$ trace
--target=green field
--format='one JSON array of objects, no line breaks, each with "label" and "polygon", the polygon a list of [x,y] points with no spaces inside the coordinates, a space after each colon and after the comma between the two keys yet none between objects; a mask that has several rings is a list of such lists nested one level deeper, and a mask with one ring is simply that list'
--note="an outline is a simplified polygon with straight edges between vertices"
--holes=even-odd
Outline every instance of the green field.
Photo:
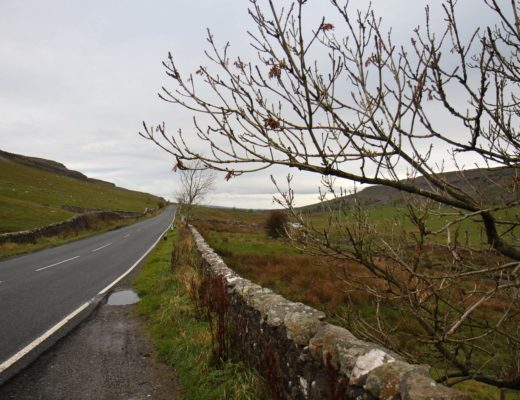
[{"label": "green field", "polygon": [[[262,223],[267,218],[268,212],[247,212],[240,210],[203,208],[199,207],[194,211],[195,225],[208,242],[224,259],[228,266],[244,277],[273,290],[294,301],[299,301],[325,311],[331,323],[343,326],[368,340],[363,334],[365,330],[362,321],[376,327],[375,303],[366,291],[349,287],[343,273],[346,269],[361,276],[367,275],[358,263],[331,259],[303,252],[284,238],[274,239],[267,236]],[[410,357],[411,362],[429,364],[438,367],[433,372],[440,376],[450,372],[450,366],[426,343],[416,340],[423,330],[414,317],[397,303],[391,302],[380,304],[382,323],[399,327],[389,337],[395,347]],[[375,226],[381,235],[394,243],[399,237],[392,238],[392,229],[401,230],[405,233],[402,237],[411,242],[415,227],[404,214],[404,208],[383,205],[374,207],[367,207],[362,210],[369,222]],[[487,357],[474,356],[473,360],[489,372],[504,365],[503,359],[508,359],[510,348],[501,336],[481,340],[482,347],[487,349],[491,345],[494,355],[491,361]],[[469,245],[481,248],[488,247],[481,238],[480,225],[475,221],[468,221],[452,226],[452,235],[459,231],[459,240],[467,238]],[[473,399],[500,399],[498,388],[468,380],[455,386],[469,393]],[[484,320],[497,320],[504,305],[504,299],[497,298],[475,315]],[[431,247],[435,268],[451,268],[450,254],[441,247]],[[328,225],[329,214],[322,212],[307,213],[306,219],[320,231]],[[491,265],[502,260],[495,255],[477,251],[470,259],[477,265]],[[345,233],[339,230],[342,224],[354,224],[355,212],[348,211],[338,215],[339,225],[332,230],[335,237]],[[429,215],[428,225],[432,231],[438,229],[450,221],[450,217]],[[518,331],[518,318],[508,322],[507,329],[513,334]],[[520,393],[511,391],[505,399],[520,399]],[[446,234],[433,238],[433,242],[446,243]],[[243,221],[243,224],[229,223],[229,221]],[[463,333],[476,328],[464,328]]]},{"label": "green field", "polygon": [[11,232],[30,229],[64,220],[76,214],[61,208],[65,206],[72,206],[84,208],[95,208],[111,210],[137,211],[142,212],[146,208],[156,207],[163,200],[150,194],[119,188],[99,182],[78,179],[53,173],[0,158],[0,233]]},{"label": "green field", "polygon": [[[408,210],[402,205],[364,206],[361,212],[368,222],[380,234],[392,240],[400,229],[410,235],[417,233],[418,229],[410,219]],[[489,248],[483,225],[479,215],[463,220],[450,226],[451,240],[457,239],[459,245],[468,246],[475,248]],[[350,208],[342,211],[301,212],[301,216],[306,223],[320,231],[330,229],[333,233],[336,228],[353,222],[360,215]],[[434,232],[438,231],[454,220],[462,217],[450,208],[443,205],[432,209],[425,217],[424,222],[429,231]],[[515,232],[508,229],[510,225],[503,225],[499,224],[497,228],[504,240],[519,248],[520,243],[514,234]],[[518,205],[507,210],[502,210],[496,213],[496,217],[504,220],[515,221],[520,217],[520,207]],[[440,244],[447,244],[447,235],[444,231],[429,237],[433,241]]]}]

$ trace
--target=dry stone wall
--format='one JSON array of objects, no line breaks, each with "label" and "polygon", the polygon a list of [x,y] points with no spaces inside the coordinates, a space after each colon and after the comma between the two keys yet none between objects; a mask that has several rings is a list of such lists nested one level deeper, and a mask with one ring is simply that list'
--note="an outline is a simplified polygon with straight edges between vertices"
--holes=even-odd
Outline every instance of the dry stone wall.
[{"label": "dry stone wall", "polygon": [[105,222],[129,218],[136,218],[144,215],[144,213],[120,211],[99,211],[95,212],[90,212],[76,216],[64,221],[29,230],[24,231],[0,234],[0,245],[7,242],[20,243],[34,243],[38,238],[43,237],[53,236],[76,230],[88,229],[97,222]]},{"label": "dry stone wall", "polygon": [[231,332],[234,351],[242,360],[255,367],[263,374],[274,399],[328,399],[335,400],[346,399],[425,400],[470,399],[466,395],[437,383],[429,376],[429,366],[413,365],[405,362],[397,355],[378,345],[360,340],[346,329],[324,322],[325,314],[301,303],[292,302],[273,292],[239,276],[229,268],[205,241],[195,228],[190,226],[201,260],[201,267],[205,273],[224,277],[230,298],[230,320],[234,323]]}]

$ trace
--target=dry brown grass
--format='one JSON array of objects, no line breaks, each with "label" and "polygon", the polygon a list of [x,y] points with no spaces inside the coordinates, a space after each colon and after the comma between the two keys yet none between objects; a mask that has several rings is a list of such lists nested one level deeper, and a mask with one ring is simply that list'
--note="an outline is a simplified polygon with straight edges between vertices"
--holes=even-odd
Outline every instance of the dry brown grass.
[{"label": "dry brown grass", "polygon": [[[337,277],[341,267],[337,266],[326,266],[314,257],[310,256],[259,255],[258,255],[253,254],[241,256],[226,257],[230,267],[246,278],[250,279],[263,286],[269,287],[292,300],[299,301],[312,306],[329,311],[334,312],[339,305],[347,302],[348,296],[344,289],[344,285]],[[364,300],[360,298],[356,300]]]},{"label": "dry brown grass", "polygon": [[254,233],[259,231],[259,226],[252,225],[248,224],[242,224],[238,221],[233,220],[229,221],[218,221],[198,220],[194,222],[194,224],[202,235],[203,235],[209,231],[221,232],[244,233]]},{"label": "dry brown grass", "polygon": [[[301,302],[325,311],[330,315],[334,315],[339,309],[342,313],[345,308],[354,309],[361,304],[366,308],[373,298],[363,287],[364,285],[379,289],[383,293],[387,288],[389,283],[369,277],[364,267],[354,262],[342,261],[311,255],[296,255],[281,251],[275,252],[271,250],[265,253],[254,252],[240,253],[234,252],[225,238],[217,247],[211,240],[211,233],[217,232],[221,234],[259,235],[263,234],[262,224],[251,225],[250,221],[236,221],[238,217],[234,211],[225,214],[223,210],[219,210],[219,219],[199,220],[195,224],[201,233],[225,260],[231,268],[241,275],[263,286],[269,287],[291,300]],[[488,252],[481,251],[471,252],[466,251],[463,255],[465,259],[476,264],[499,265],[504,259]],[[510,299],[506,296],[495,296],[482,306],[483,314],[503,312],[510,304]],[[470,296],[464,295],[464,290],[472,289],[475,282],[471,282],[471,287],[452,287],[450,296],[461,305],[469,306],[474,299]],[[425,248],[424,252],[435,252],[436,264],[446,265],[451,256],[447,248],[440,246],[434,248]],[[398,266],[381,258],[378,263],[382,267],[389,268],[393,275],[404,281],[409,280],[409,274]],[[407,324],[401,321],[401,330],[415,332],[418,328],[416,323]],[[431,273],[445,273],[436,265],[428,265],[424,267]],[[493,282],[479,282],[479,289],[486,290],[493,286]],[[362,277],[356,285],[352,281],[352,276]],[[225,220],[226,215],[231,218]]]},{"label": "dry brown grass", "polygon": [[[196,226],[209,243],[237,273],[294,301],[299,301],[326,312],[330,322],[344,326],[359,336],[391,348],[410,358],[412,362],[425,362],[435,366],[442,373],[450,371],[450,367],[428,343],[423,327],[414,314],[399,302],[399,288],[383,280],[370,277],[365,267],[353,262],[303,254],[294,250],[284,239],[273,240],[266,236],[261,224],[256,225],[231,223],[223,219],[207,221],[197,220]],[[457,307],[464,309],[474,303],[479,295],[497,285],[492,279],[469,279],[463,283],[455,280],[439,289]],[[422,249],[431,258],[419,264],[419,270],[429,275],[455,273],[459,267],[453,262],[453,256],[447,246],[435,246]],[[420,279],[410,279],[410,273],[396,262],[380,256],[376,262],[379,267],[386,269],[401,282],[408,282],[425,296],[435,298],[431,288]],[[475,319],[493,324],[511,305],[512,297],[506,294],[490,298],[474,315]],[[459,254],[470,264],[492,267],[504,263],[505,259],[487,251],[458,250]],[[507,359],[508,344],[500,337],[496,335],[478,342],[488,349],[490,342],[495,356],[494,364],[486,367],[489,370],[502,368]],[[410,247],[404,251],[403,257],[409,262],[418,256],[417,249]],[[520,321],[520,314],[512,317],[505,329],[512,329],[517,332]],[[475,355],[474,362],[486,365],[487,359]],[[378,289],[379,295],[375,296],[366,289]],[[446,304],[439,304],[441,312],[448,310]],[[232,211],[228,217],[235,222],[237,217]],[[461,334],[471,334],[467,327]],[[480,334],[479,328],[475,328],[475,333]],[[360,278],[354,283],[353,277]]]}]

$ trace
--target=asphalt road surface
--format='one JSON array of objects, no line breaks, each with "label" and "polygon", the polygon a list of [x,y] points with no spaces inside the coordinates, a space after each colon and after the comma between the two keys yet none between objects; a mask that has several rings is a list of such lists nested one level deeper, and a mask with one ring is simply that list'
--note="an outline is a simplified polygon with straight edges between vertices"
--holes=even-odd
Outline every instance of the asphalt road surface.
[{"label": "asphalt road surface", "polygon": [[[149,339],[144,319],[135,312],[135,304],[125,305],[110,305],[111,294],[107,303],[103,301],[86,319],[25,369],[0,387],[0,400],[97,400],[101,399],[120,400],[171,400],[180,399],[181,388],[171,367],[158,361],[154,355],[154,348]],[[132,287],[132,283],[139,272],[137,268],[114,287],[113,294]]]},{"label": "asphalt road surface", "polygon": [[84,239],[61,246],[18,257],[0,262],[0,369],[8,364],[8,360],[26,350],[35,340],[56,327],[59,322],[104,290],[139,261],[168,228],[172,223],[175,207],[169,207],[160,215],[123,228]]}]

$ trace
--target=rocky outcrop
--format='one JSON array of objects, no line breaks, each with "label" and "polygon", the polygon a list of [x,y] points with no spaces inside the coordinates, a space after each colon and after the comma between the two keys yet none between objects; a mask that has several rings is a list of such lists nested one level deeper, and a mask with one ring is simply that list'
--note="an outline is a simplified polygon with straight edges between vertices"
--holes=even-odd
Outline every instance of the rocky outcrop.
[{"label": "rocky outcrop", "polygon": [[[516,200],[517,191],[512,190],[515,184],[515,178],[519,171],[518,166],[512,167],[481,168],[447,172],[437,174],[449,184],[462,190],[477,199],[484,199],[490,204],[502,204]],[[388,186],[380,185],[373,185],[365,188],[356,193],[300,208],[306,212],[334,209],[340,207],[347,208],[359,204],[366,206],[405,205],[408,197],[415,197]],[[413,179],[402,179],[401,183],[411,183],[420,189],[431,190],[430,184],[425,177],[421,176]]]},{"label": "rocky outcrop", "polygon": [[41,158],[25,156],[17,154],[7,152],[0,150],[0,156],[5,159],[13,161],[27,166],[36,168],[48,171],[57,174],[81,180],[88,180],[87,176],[77,171],[70,170],[62,164],[58,162]]},{"label": "rocky outcrop", "polygon": [[80,172],[68,169],[66,166],[61,163],[51,160],[35,157],[26,156],[7,152],[0,150],[0,160],[5,160],[14,162],[60,175],[84,181],[88,181],[92,183],[96,183],[113,187],[115,187],[115,184],[101,180],[88,177]]},{"label": "rocky outcrop", "polygon": [[303,304],[294,302],[235,274],[208,245],[195,228],[190,227],[201,257],[201,267],[206,273],[224,278],[230,298],[230,319],[233,323],[233,345],[235,351],[242,359],[262,372],[272,393],[277,393],[277,398],[294,400],[307,399],[379,399],[383,400],[402,399],[416,400],[469,399],[466,395],[436,383],[429,375],[429,367],[409,364],[390,351],[378,345],[360,340],[346,329],[326,323],[324,313]]}]

